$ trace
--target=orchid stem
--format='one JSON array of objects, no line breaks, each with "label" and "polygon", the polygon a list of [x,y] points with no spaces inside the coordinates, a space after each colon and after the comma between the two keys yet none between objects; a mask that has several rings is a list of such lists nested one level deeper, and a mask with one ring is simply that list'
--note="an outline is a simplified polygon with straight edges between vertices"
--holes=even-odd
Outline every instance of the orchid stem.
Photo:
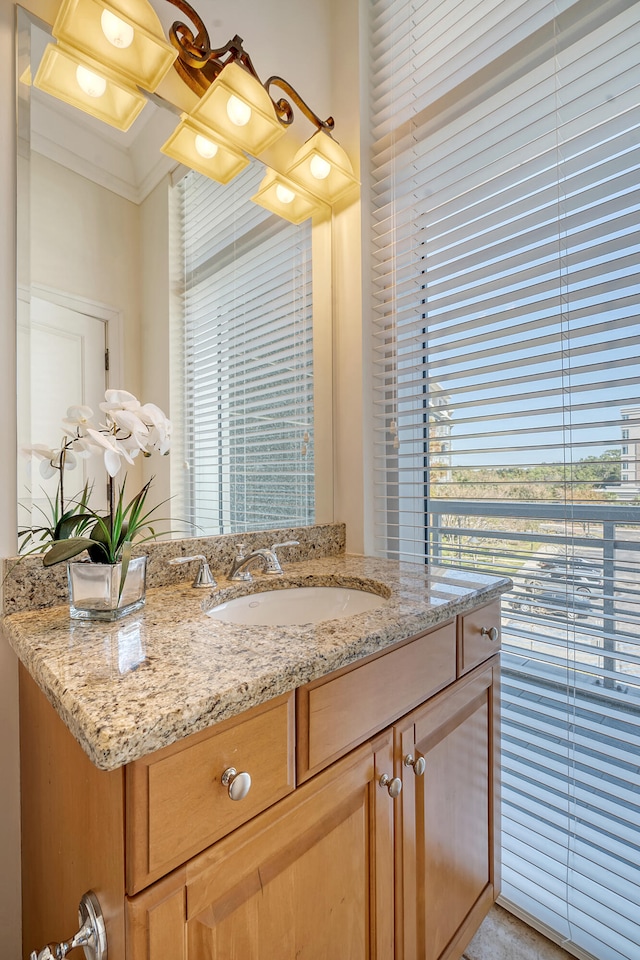
[{"label": "orchid stem", "polygon": [[109,526],[110,534],[113,534],[115,509],[115,497],[116,493],[115,489],[114,478],[109,475],[108,480],[108,493],[109,515]]},{"label": "orchid stem", "polygon": [[60,459],[60,464],[59,471],[60,469],[59,488],[59,511],[60,511],[59,515],[61,518],[64,514],[64,471],[67,448],[66,441],[62,447]]}]

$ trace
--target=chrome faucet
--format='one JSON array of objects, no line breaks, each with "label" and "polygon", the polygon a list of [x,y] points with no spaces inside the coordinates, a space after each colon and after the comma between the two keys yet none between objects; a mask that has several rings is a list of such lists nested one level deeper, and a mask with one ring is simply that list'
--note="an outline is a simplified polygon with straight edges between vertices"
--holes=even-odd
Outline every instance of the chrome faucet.
[{"label": "chrome faucet", "polygon": [[192,585],[195,588],[203,588],[216,587],[217,585],[204,555],[196,555],[192,556],[171,558],[168,562],[171,565],[182,564],[194,561],[199,561],[200,565]]},{"label": "chrome faucet", "polygon": [[227,579],[234,581],[252,581],[252,574],[246,569],[251,562],[256,561],[261,562],[264,574],[273,576],[282,575],[283,571],[276,550],[282,547],[299,545],[299,541],[289,541],[274,544],[269,548],[259,548],[246,555],[244,553],[245,543],[237,543],[237,553]]}]

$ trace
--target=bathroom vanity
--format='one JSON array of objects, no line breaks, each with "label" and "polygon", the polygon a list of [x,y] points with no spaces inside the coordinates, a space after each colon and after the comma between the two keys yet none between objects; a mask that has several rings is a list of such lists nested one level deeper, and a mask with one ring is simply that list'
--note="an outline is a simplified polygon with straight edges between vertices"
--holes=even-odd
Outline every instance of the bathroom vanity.
[{"label": "bathroom vanity", "polygon": [[[78,900],[85,890],[95,891],[105,916],[110,960],[305,959],[458,960],[499,890],[497,741],[500,598],[510,581],[444,567],[425,573],[421,566],[345,555],[287,565],[280,588],[338,583],[380,594],[386,603],[378,610],[302,626],[244,626],[212,620],[201,611],[202,595],[183,585],[151,589],[144,610],[116,624],[71,623],[62,607],[6,616],[4,629],[20,660],[23,839],[24,954],[75,931]],[[222,583],[217,599],[275,586],[258,577],[253,584],[239,587]]]}]

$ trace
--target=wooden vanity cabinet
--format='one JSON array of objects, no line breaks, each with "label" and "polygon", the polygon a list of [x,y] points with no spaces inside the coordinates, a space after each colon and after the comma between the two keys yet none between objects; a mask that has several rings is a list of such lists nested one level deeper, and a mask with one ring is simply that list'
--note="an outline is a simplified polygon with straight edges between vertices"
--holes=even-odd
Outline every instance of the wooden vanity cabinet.
[{"label": "wooden vanity cabinet", "polygon": [[[458,960],[499,892],[498,704],[498,660],[497,656],[394,725],[396,775],[403,777],[403,788],[396,813],[396,960]],[[424,758],[424,772],[418,763]]]},{"label": "wooden vanity cabinet", "polygon": [[[110,773],[99,772],[88,760],[24,670],[20,670],[23,778],[24,893],[24,956],[50,939],[69,937],[80,895],[92,887],[105,907],[110,960],[296,960],[458,960],[498,892],[497,698],[498,674],[495,639],[485,643],[491,625],[499,626],[499,603],[494,603],[314,681],[295,693],[283,696]],[[254,782],[245,800],[231,802],[221,782],[221,773],[230,765],[251,771]],[[73,832],[71,812],[88,810],[97,833],[97,843]],[[402,792],[393,798],[389,785],[393,776],[402,781]],[[406,757],[424,761],[424,772],[407,764]],[[64,882],[49,884],[49,871]]]},{"label": "wooden vanity cabinet", "polygon": [[168,955],[174,960],[291,960],[303,956],[309,960],[369,960],[393,957],[393,800],[377,783],[384,772],[392,772],[392,737],[390,731],[364,745],[170,875],[127,901],[128,960],[157,960]]}]

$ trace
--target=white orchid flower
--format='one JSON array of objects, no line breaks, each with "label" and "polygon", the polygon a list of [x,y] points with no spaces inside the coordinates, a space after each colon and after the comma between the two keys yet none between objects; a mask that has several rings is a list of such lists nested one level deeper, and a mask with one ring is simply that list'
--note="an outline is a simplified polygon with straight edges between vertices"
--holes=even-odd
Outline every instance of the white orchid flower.
[{"label": "white orchid flower", "polygon": [[172,424],[159,407],[152,403],[146,403],[141,408],[140,412],[147,422],[149,427],[147,450],[156,449],[163,455],[167,453],[170,449]]},{"label": "white orchid flower", "polygon": [[142,446],[148,433],[148,429],[145,423],[138,414],[128,410],[118,409],[109,412],[108,417],[118,430],[124,431],[126,434],[130,434],[140,439],[139,445]]},{"label": "white orchid flower", "polygon": [[84,436],[93,416],[93,411],[90,407],[82,405],[68,407],[66,418],[62,419],[62,424],[65,434],[73,438]]},{"label": "white orchid flower", "polygon": [[64,460],[64,469],[74,469],[77,462],[75,457],[71,451],[67,448],[62,448],[54,449],[41,444],[37,444],[23,449],[23,453],[27,456],[34,456],[40,461],[39,468],[39,472],[44,479],[48,479],[56,475],[61,469],[61,465]]},{"label": "white orchid flower", "polygon": [[109,389],[105,393],[105,401],[99,404],[100,410],[106,413],[111,413],[116,410],[124,410],[137,411],[140,407],[140,402],[134,395],[125,390]]},{"label": "white orchid flower", "polygon": [[71,434],[72,438],[71,447],[75,456],[85,460],[91,456],[93,451],[91,442],[87,438],[87,433],[85,429],[84,435],[80,437]]},{"label": "white orchid flower", "polygon": [[121,468],[123,460],[133,465],[133,457],[130,452],[121,441],[111,434],[106,434],[89,427],[87,432],[90,437],[103,455],[106,470],[110,477],[114,478]]},{"label": "white orchid flower", "polygon": [[67,416],[63,422],[82,426],[86,426],[93,417],[93,411],[89,406],[83,405],[72,405],[67,410]]},{"label": "white orchid flower", "polygon": [[[142,514],[138,509],[145,501],[151,480],[144,484],[136,496],[127,504],[123,502],[125,479],[119,484],[115,478],[127,464],[133,465],[141,450],[146,457],[156,450],[163,454],[169,451],[172,424],[158,406],[150,403],[143,406],[133,394],[123,390],[109,389],[99,407],[102,414],[94,418],[94,411],[86,405],[70,406],[62,423],[63,435],[58,449],[39,444],[22,451],[29,457],[28,470],[32,470],[35,461],[43,478],[57,478],[55,501],[51,500],[52,510],[70,518],[76,515],[79,521],[85,521],[87,516],[76,509],[85,510],[92,483],[86,483],[83,493],[64,504],[64,469],[76,467],[77,459],[100,455],[108,476],[106,515],[97,514],[103,521],[108,543],[102,545],[109,563],[115,563],[123,556],[124,544],[145,531],[154,536],[154,532],[147,522],[151,511]],[[56,563],[69,557],[68,545],[54,543],[47,552],[48,562]],[[82,538],[77,539],[73,547],[86,545]],[[116,518],[123,518],[123,524],[115,522]],[[73,504],[70,512],[68,503]]]}]

